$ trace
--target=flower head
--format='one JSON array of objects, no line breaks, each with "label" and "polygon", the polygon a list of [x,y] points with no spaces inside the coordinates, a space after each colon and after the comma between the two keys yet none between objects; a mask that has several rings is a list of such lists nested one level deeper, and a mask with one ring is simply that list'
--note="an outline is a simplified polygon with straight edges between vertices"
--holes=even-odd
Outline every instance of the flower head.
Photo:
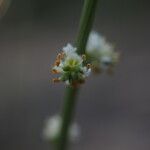
[{"label": "flower head", "polygon": [[66,84],[75,86],[79,84],[84,82],[86,77],[89,76],[91,70],[89,65],[86,65],[85,62],[84,57],[81,56],[77,54],[76,49],[71,44],[67,44],[67,46],[63,48],[63,51],[59,54],[58,55],[54,64],[54,68],[53,66],[52,71],[55,74],[60,74],[60,77],[54,79],[55,82],[60,81],[64,81]]},{"label": "flower head", "polygon": [[[58,140],[60,133],[62,122],[62,118],[58,115],[54,115],[54,116],[49,118],[45,121],[45,125],[43,131],[43,137],[45,140],[54,142]],[[68,137],[69,135],[69,140],[73,142],[77,140],[80,134],[80,130],[78,125],[74,123],[75,124],[72,124],[69,128],[68,135],[69,133]]]},{"label": "flower head", "polygon": [[114,50],[114,46],[106,41],[106,39],[97,33],[95,32],[91,32],[89,36],[89,37],[86,48],[87,56],[90,63],[91,63],[94,70],[95,71],[106,71],[110,73],[112,72],[114,68],[118,61],[119,57],[119,53],[115,51]]}]

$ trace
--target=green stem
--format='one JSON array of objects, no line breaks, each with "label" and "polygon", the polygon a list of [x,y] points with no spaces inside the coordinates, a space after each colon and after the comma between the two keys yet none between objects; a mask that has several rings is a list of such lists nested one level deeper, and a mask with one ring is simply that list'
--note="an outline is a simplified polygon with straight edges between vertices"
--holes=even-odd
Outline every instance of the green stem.
[{"label": "green stem", "polygon": [[99,0],[85,0],[82,13],[81,16],[79,27],[78,35],[76,41],[76,46],[79,54],[84,54],[85,52],[86,45],[88,38],[90,32],[93,24],[95,13],[97,2]]},{"label": "green stem", "polygon": [[[68,130],[70,126],[71,122],[72,121],[74,112],[76,99],[77,95],[77,93],[79,90],[79,88],[77,87],[68,86],[66,90],[66,93],[64,105],[62,115],[62,125],[59,139],[58,144],[57,150],[66,150],[68,145]],[[84,3],[83,9],[80,20],[79,29],[78,35],[76,41],[77,52],[80,54],[84,54],[85,53],[85,49],[88,37],[91,30],[94,18],[96,6],[97,4],[97,0],[85,0]]]},{"label": "green stem", "polygon": [[59,139],[60,137],[60,140],[58,144],[58,150],[65,150],[67,149],[68,137],[69,139],[67,132],[68,134],[68,130],[71,123],[74,112],[76,99],[77,94],[78,90],[79,89],[71,86],[70,86],[68,87],[67,87],[65,95],[63,112],[62,117],[63,121],[62,122],[62,126],[60,135]]}]

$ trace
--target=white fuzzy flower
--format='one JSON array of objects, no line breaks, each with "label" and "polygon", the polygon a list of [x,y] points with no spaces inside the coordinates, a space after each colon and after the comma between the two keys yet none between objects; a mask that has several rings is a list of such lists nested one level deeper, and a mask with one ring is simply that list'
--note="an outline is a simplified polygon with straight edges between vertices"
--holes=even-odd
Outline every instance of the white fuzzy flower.
[{"label": "white fuzzy flower", "polygon": [[97,33],[97,32],[92,31],[89,36],[89,37],[86,48],[87,52],[91,53],[96,52],[99,54],[104,53],[108,53],[112,51],[113,51],[113,46],[107,42],[105,38]]},{"label": "white fuzzy flower", "polygon": [[91,32],[89,36],[86,48],[88,59],[89,57],[89,62],[93,65],[93,69],[94,68],[97,70],[106,70],[111,68],[112,71],[112,67],[114,67],[118,60],[119,56],[119,54],[118,53],[114,51],[114,49],[113,45],[107,42],[105,38],[100,35],[96,32]]},{"label": "white fuzzy flower", "polygon": [[85,58],[77,54],[76,49],[71,44],[67,44],[67,46],[63,48],[63,52],[59,54],[58,55],[55,62],[54,66],[52,70],[53,73],[58,74],[59,72],[60,76],[61,77],[53,79],[55,82],[64,81],[67,85],[71,85],[76,86],[79,84],[84,83],[86,77],[89,76],[90,72],[91,72],[89,67],[88,67],[84,61]]},{"label": "white fuzzy flower", "polygon": [[[45,122],[45,125],[43,131],[43,138],[48,141],[53,141],[57,140],[58,136],[59,136],[61,127],[62,121],[61,117],[58,115],[56,115],[52,117],[47,119]],[[72,124],[69,129],[69,140],[73,142],[77,140],[78,139],[80,134],[80,130],[77,124]]]}]

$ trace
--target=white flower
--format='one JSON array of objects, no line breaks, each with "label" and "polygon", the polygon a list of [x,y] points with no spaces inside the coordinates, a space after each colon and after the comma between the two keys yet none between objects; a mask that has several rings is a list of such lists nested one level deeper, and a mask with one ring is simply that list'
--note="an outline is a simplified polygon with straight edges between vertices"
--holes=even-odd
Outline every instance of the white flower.
[{"label": "white flower", "polygon": [[[55,140],[53,141],[57,140],[58,136],[59,136],[61,127],[62,121],[61,117],[58,115],[56,115],[52,117],[47,119],[45,122],[45,125],[43,131],[43,138],[48,141],[52,141]],[[77,124],[72,124],[69,129],[69,140],[73,142],[77,140],[78,139],[80,134],[80,130]]]},{"label": "white flower", "polygon": [[90,75],[91,70],[90,69],[86,64],[85,62],[85,58],[77,54],[76,50],[77,49],[70,44],[67,44],[67,46],[63,48],[63,52],[59,54],[58,55],[55,62],[54,66],[52,70],[53,73],[58,74],[59,72],[60,76],[61,77],[53,79],[56,82],[63,81],[68,85],[77,86],[79,84],[84,83],[86,77]]},{"label": "white flower", "polygon": [[107,42],[105,38],[100,35],[96,32],[91,32],[89,36],[86,48],[88,59],[89,57],[89,61],[93,66],[93,68],[97,70],[106,70],[111,68],[111,70],[113,66],[114,67],[118,60],[119,56],[119,54],[118,53],[114,51],[114,49],[113,45]]},{"label": "white flower", "polygon": [[107,42],[105,38],[97,33],[97,32],[92,31],[89,36],[86,48],[87,52],[91,53],[96,52],[99,54],[104,53],[108,53],[112,51],[113,51],[113,46]]},{"label": "white flower", "polygon": [[63,48],[63,52],[65,53],[65,58],[63,62],[64,66],[68,65],[72,67],[76,66],[74,65],[78,65],[82,64],[83,60],[82,59],[76,52],[77,49],[74,47],[69,43],[68,43],[66,47]]}]

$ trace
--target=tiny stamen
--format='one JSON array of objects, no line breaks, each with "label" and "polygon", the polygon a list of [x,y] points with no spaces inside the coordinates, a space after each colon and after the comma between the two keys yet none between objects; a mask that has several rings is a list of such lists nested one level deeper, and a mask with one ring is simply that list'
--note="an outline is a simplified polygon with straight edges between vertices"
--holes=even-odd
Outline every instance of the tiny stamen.
[{"label": "tiny stamen", "polygon": [[60,79],[58,78],[53,78],[53,82],[55,83],[59,83],[60,81]]},{"label": "tiny stamen", "polygon": [[59,53],[56,58],[58,60],[62,59],[61,58],[61,53]]},{"label": "tiny stamen", "polygon": [[59,66],[60,62],[61,61],[56,59],[55,64],[54,62],[54,66]]},{"label": "tiny stamen", "polygon": [[64,52],[61,52],[61,60],[64,58],[65,54]]},{"label": "tiny stamen", "polygon": [[87,64],[87,68],[90,69],[91,68],[91,64]]},{"label": "tiny stamen", "polygon": [[83,54],[82,57],[83,60],[86,60],[86,55]]},{"label": "tiny stamen", "polygon": [[52,69],[51,73],[52,72],[54,74],[58,74],[59,73],[56,69]]}]

